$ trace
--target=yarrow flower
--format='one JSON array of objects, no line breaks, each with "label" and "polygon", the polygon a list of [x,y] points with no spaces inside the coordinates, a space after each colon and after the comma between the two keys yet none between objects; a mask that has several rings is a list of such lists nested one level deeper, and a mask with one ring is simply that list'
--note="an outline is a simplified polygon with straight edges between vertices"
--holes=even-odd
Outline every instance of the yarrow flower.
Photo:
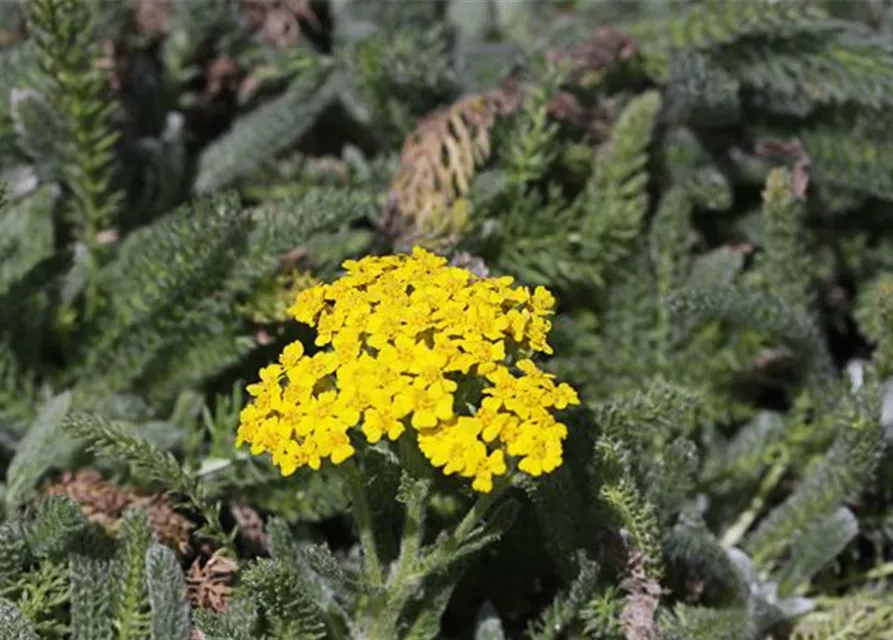
[{"label": "yarrow flower", "polygon": [[580,402],[574,389],[543,371],[529,358],[536,352],[553,353],[546,340],[556,300],[546,288],[513,287],[513,277],[480,277],[418,247],[409,255],[370,257],[343,263],[347,274],[331,284],[321,284],[300,292],[289,311],[296,320],[316,327],[318,352],[307,356],[300,340],[287,345],[276,363],[260,369],[260,381],[246,387],[253,400],[241,413],[236,445],[250,442],[253,455],[269,452],[284,476],[304,466],[317,470],[325,459],[337,465],[354,455],[356,439],[360,434],[370,443],[414,436],[423,455],[445,474],[472,478],[472,487],[479,492],[491,492],[494,477],[507,474],[510,467],[534,477],[552,471],[562,464],[563,443],[568,431],[551,413]]}]

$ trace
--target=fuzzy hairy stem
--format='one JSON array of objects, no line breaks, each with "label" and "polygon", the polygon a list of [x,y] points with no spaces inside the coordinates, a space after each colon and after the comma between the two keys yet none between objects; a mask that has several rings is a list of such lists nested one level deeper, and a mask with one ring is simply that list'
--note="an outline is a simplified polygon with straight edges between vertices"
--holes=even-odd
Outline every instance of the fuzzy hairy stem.
[{"label": "fuzzy hairy stem", "polygon": [[362,549],[363,567],[364,576],[369,585],[374,589],[380,589],[383,585],[383,573],[376,545],[371,509],[366,492],[363,478],[353,461],[348,460],[343,465],[346,471],[347,484],[351,497],[351,509],[357,528]]},{"label": "fuzzy hairy stem", "polygon": [[451,534],[438,540],[427,553],[419,553],[424,532],[423,519],[427,505],[428,491],[410,492],[406,504],[406,515],[399,557],[392,567],[380,598],[374,594],[360,626],[359,637],[373,639],[399,637],[398,625],[401,614],[412,596],[429,577],[447,567],[453,560],[458,550],[474,531],[485,514],[501,494],[499,488],[489,493],[481,494]]}]

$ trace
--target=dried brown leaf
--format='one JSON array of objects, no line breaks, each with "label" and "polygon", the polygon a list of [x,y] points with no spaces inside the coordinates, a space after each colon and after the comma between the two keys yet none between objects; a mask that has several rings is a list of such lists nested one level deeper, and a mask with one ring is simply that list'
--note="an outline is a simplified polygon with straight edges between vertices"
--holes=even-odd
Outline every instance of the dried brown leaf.
[{"label": "dried brown leaf", "polygon": [[622,581],[620,586],[630,594],[620,615],[620,625],[626,640],[653,640],[658,636],[654,619],[662,589],[657,580],[647,575],[645,554],[640,550],[635,550],[628,556],[626,578]]},{"label": "dried brown leaf", "polygon": [[60,480],[47,487],[45,491],[46,495],[64,495],[79,505],[86,518],[103,528],[110,535],[117,536],[120,528],[120,522],[126,510],[133,508],[141,508],[146,510],[149,523],[159,541],[176,550],[183,556],[190,552],[190,536],[195,524],[177,512],[169,497],[163,494],[143,494],[128,485],[120,486],[104,480],[98,470],[86,468],[63,474]]},{"label": "dried brown leaf", "polygon": [[196,558],[186,573],[187,597],[195,606],[220,612],[225,611],[232,593],[233,578],[238,568],[237,562],[225,554],[225,549],[217,549],[202,566],[200,558]]},{"label": "dried brown leaf", "polygon": [[[451,248],[461,231],[451,209],[468,191],[476,172],[491,154],[491,130],[499,118],[516,112],[529,88],[509,79],[500,87],[491,91],[468,95],[452,105],[437,109],[424,116],[403,144],[398,169],[392,181],[390,195],[383,212],[381,226],[399,251],[420,243],[434,250]],[[604,28],[595,31],[589,39],[569,47],[557,47],[548,53],[552,63],[570,65],[571,83],[581,84],[636,54],[637,46],[632,37],[612,29]],[[588,109],[570,92],[558,92],[548,103],[550,117],[568,122],[583,129],[594,140],[605,138],[612,115],[600,105]]]},{"label": "dried brown leaf", "polygon": [[457,199],[465,195],[478,168],[489,158],[491,151],[490,133],[498,118],[515,112],[520,105],[521,93],[515,83],[506,83],[501,89],[466,96],[451,106],[440,108],[423,117],[404,143],[401,151],[400,164],[391,184],[391,194],[383,216],[383,225],[388,234],[396,238],[404,238],[409,234],[420,234],[426,226],[439,233],[441,225],[448,232],[452,226],[447,219],[449,210]]},{"label": "dried brown leaf", "polygon": [[401,151],[401,164],[392,186],[398,194],[401,208],[410,214],[423,208],[432,194],[437,194],[449,202],[467,192],[476,166],[487,158],[491,151],[489,132],[499,116],[514,112],[519,105],[519,92],[500,90],[467,96],[449,107],[438,109],[424,117],[405,141]]}]

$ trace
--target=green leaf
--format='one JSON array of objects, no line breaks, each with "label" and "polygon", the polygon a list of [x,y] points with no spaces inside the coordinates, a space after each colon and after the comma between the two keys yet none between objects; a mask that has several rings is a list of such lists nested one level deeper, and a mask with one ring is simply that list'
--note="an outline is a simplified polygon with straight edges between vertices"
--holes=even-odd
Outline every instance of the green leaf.
[{"label": "green leaf", "polygon": [[160,483],[174,491],[188,493],[193,485],[192,479],[188,477],[172,454],[161,450],[147,440],[118,424],[96,414],[76,413],[64,418],[64,429],[75,438],[89,446],[91,450],[104,457],[129,464],[134,473],[146,481]]},{"label": "green leaf", "polygon": [[150,624],[150,607],[146,571],[146,555],[153,542],[154,536],[145,510],[128,510],[123,519],[123,539],[115,557],[114,570],[116,588],[114,593],[116,626],[118,640],[142,640],[148,636]]},{"label": "green leaf", "polygon": [[113,626],[112,609],[114,583],[109,580],[110,570],[110,562],[76,553],[69,557],[69,577],[71,588],[71,624],[73,640],[111,640],[116,637]]},{"label": "green leaf", "polygon": [[283,95],[251,112],[234,123],[230,131],[217,139],[203,151],[199,159],[198,173],[193,191],[198,194],[207,194],[229,185],[238,178],[249,174],[259,168],[262,163],[288,148],[315,124],[318,117],[336,98],[344,83],[344,77],[338,73],[312,71],[300,79]]},{"label": "green leaf", "polygon": [[7,509],[12,509],[20,505],[30,497],[37,483],[46,472],[63,462],[72,449],[72,443],[62,429],[62,423],[71,405],[71,392],[65,392],[50,399],[44,404],[30,428],[9,465],[6,476],[7,488],[4,498]]},{"label": "green leaf", "polygon": [[191,630],[189,602],[186,598],[186,586],[184,576],[175,553],[168,547],[158,544],[153,544],[146,553],[146,565],[148,592],[151,609],[151,640],[189,640]]},{"label": "green leaf", "polygon": [[39,637],[36,633],[28,620],[14,604],[5,599],[0,599],[0,640],[39,640]]},{"label": "green leaf", "polygon": [[51,178],[59,178],[62,169],[59,145],[66,143],[66,132],[60,125],[60,119],[46,100],[39,92],[28,89],[14,89],[10,96],[12,115],[17,144],[30,158],[44,177]]},{"label": "green leaf", "polygon": [[475,633],[474,640],[505,640],[505,636],[502,623],[498,613],[492,604],[488,600],[481,608],[478,614]]}]

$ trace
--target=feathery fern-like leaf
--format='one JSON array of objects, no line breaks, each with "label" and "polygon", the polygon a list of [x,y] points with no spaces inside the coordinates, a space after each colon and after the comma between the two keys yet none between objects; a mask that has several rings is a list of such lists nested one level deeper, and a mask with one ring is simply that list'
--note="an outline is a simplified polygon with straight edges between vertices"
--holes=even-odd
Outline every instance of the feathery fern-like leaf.
[{"label": "feathery fern-like leaf", "polygon": [[186,597],[186,585],[184,575],[174,552],[166,546],[155,543],[150,546],[146,553],[146,575],[151,613],[151,640],[188,640],[191,632],[190,605]]}]

